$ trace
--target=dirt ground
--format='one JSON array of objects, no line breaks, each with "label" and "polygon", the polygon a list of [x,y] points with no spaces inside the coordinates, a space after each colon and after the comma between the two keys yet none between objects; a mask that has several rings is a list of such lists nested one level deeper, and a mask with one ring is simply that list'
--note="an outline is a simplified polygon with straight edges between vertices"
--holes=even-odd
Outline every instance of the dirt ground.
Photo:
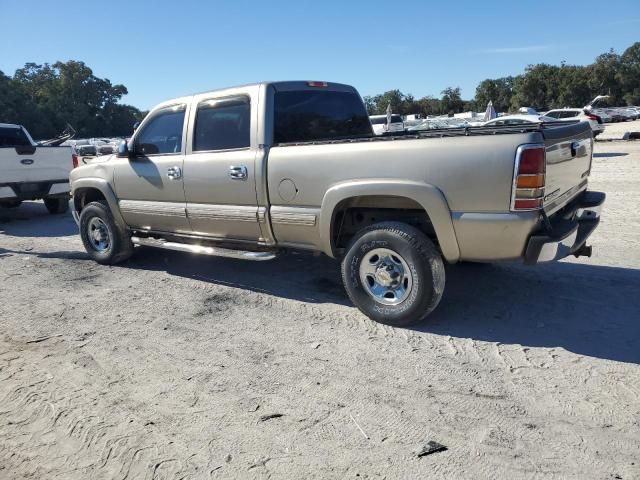
[{"label": "dirt ground", "polygon": [[603,140],[619,140],[623,138],[625,133],[630,132],[640,132],[640,120],[637,120],[629,122],[609,123],[605,124],[605,131],[598,136],[598,141]]},{"label": "dirt ground", "polygon": [[[640,142],[602,142],[596,149],[591,186],[608,194],[601,225],[592,238],[594,256],[535,267],[514,264],[449,266],[444,300],[431,318],[414,329],[395,329],[372,323],[349,304],[340,284],[337,263],[324,257],[293,254],[271,262],[255,263],[142,249],[124,266],[104,267],[87,260],[71,216],[49,216],[40,202],[26,203],[18,209],[0,209],[0,478],[69,479],[286,478],[433,479],[640,479]],[[448,450],[420,457],[416,454],[431,440],[444,444]]]}]

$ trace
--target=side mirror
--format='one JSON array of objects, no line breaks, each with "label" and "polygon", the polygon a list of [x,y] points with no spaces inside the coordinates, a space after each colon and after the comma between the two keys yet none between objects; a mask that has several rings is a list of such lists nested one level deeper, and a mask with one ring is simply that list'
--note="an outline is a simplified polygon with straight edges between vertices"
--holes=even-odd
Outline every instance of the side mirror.
[{"label": "side mirror", "polygon": [[120,158],[131,158],[134,156],[132,151],[130,150],[129,149],[128,142],[124,139],[119,145],[118,150],[118,154],[116,155]]}]

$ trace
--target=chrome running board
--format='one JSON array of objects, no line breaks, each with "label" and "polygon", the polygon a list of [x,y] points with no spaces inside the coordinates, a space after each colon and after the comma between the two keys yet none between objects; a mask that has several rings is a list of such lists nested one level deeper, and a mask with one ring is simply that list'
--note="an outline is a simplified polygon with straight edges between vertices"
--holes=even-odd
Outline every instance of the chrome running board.
[{"label": "chrome running board", "polygon": [[146,246],[190,253],[240,259],[258,261],[272,260],[278,255],[274,252],[270,251],[259,252],[261,251],[234,250],[223,248],[198,245],[166,241],[162,239],[150,238],[144,238],[133,236],[131,239],[132,243],[136,245]]}]

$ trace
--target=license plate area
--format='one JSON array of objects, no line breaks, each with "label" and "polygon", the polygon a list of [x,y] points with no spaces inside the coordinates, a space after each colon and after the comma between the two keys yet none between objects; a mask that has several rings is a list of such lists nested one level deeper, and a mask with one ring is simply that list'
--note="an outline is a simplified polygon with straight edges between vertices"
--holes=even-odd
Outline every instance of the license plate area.
[{"label": "license plate area", "polygon": [[23,183],[18,185],[19,191],[21,193],[32,193],[40,191],[42,188],[42,184],[40,183]]}]

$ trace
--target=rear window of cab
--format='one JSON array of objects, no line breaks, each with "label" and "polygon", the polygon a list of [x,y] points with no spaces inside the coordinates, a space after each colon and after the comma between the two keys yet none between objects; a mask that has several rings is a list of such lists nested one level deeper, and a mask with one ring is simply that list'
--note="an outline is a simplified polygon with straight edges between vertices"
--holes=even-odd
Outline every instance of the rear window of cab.
[{"label": "rear window of cab", "polygon": [[11,127],[0,127],[0,147],[31,146],[31,143],[22,129],[23,128]]},{"label": "rear window of cab", "polygon": [[274,143],[290,143],[364,136],[368,136],[372,134],[370,121],[363,103],[357,94],[350,92],[307,90],[281,91],[275,93],[274,118]]}]

